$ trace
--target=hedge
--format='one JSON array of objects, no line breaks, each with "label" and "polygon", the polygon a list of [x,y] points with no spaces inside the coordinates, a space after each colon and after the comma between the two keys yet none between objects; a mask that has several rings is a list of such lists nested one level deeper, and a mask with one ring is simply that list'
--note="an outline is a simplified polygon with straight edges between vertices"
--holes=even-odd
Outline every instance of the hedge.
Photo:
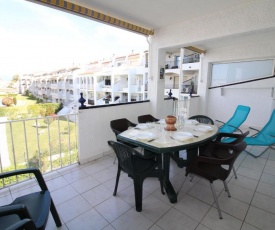
[{"label": "hedge", "polygon": [[44,103],[46,104],[41,104],[29,105],[27,108],[29,114],[31,114],[36,117],[39,116],[48,116],[52,114],[55,114],[62,109],[62,105],[61,105],[58,103]]}]

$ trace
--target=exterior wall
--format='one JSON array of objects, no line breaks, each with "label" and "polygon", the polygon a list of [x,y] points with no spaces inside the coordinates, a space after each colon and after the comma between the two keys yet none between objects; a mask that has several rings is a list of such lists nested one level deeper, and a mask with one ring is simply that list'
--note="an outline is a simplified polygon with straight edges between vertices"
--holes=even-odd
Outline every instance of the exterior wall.
[{"label": "exterior wall", "polygon": [[111,152],[109,147],[107,143],[108,140],[116,140],[115,135],[112,131],[110,127],[110,121],[115,119],[126,118],[132,122],[137,124],[137,116],[145,114],[151,114],[151,108],[149,102],[143,102],[141,103],[137,103],[121,105],[111,106],[81,110],[78,117],[79,118],[78,125],[79,130],[78,133],[82,135],[79,138],[79,160],[81,164],[101,157]]},{"label": "exterior wall", "polygon": [[[254,59],[262,57],[275,57],[275,39],[270,39],[265,41],[260,33],[270,31],[271,36],[275,28],[275,2],[271,0],[263,1],[257,0],[241,6],[237,6],[233,9],[193,19],[186,22],[155,30],[155,35],[150,38],[150,57],[149,64],[150,68],[149,75],[150,75],[149,88],[154,90],[154,93],[150,92],[150,100],[152,105],[153,113],[158,114],[163,104],[163,97],[159,96],[164,92],[164,81],[159,78],[159,71],[165,62],[165,51],[172,47],[185,47],[191,45],[205,47],[212,42],[212,46],[218,47],[214,50],[209,49],[202,60],[202,67],[199,91],[200,101],[197,113],[210,115],[214,118],[223,117],[228,117],[232,112],[236,105],[231,102],[236,100],[240,102],[239,97],[232,97],[238,95],[235,91],[224,97],[218,97],[216,90],[208,91],[209,67],[209,63],[214,61],[231,60]],[[269,82],[262,82],[262,89],[257,91],[253,90],[254,85],[250,84],[241,87],[249,87],[251,91],[241,95],[243,103],[251,105],[251,114],[247,122],[257,126],[262,126],[274,106],[274,101],[270,101],[270,85],[274,86],[274,79]],[[223,112],[217,112],[225,104],[229,107]],[[259,119],[259,113],[265,114]],[[258,98],[252,102],[251,97]],[[269,85],[269,89],[265,89],[265,85]]]}]

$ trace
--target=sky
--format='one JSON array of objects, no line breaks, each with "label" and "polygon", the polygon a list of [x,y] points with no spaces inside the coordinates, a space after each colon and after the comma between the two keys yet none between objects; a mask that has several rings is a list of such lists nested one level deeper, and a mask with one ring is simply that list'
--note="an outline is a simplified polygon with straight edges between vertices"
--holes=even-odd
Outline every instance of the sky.
[{"label": "sky", "polygon": [[69,67],[80,64],[86,64],[94,60],[105,58],[110,58],[113,54],[118,55],[126,55],[131,53],[132,51],[137,52],[148,50],[148,45],[145,36],[140,35],[110,26],[91,20],[36,4],[23,0],[0,0],[0,79],[7,80],[18,74],[26,74],[44,71],[46,72]]}]

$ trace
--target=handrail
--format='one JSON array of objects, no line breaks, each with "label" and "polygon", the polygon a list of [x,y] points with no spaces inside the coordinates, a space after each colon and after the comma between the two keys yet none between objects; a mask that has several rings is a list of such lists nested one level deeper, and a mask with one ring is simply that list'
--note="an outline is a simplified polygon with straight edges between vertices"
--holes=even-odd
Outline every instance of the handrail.
[{"label": "handrail", "polygon": [[250,80],[238,82],[226,84],[217,86],[209,87],[207,88],[210,89],[221,88],[229,86],[242,84],[246,83],[250,83],[251,82],[263,80],[273,78],[275,78],[275,75],[271,76],[260,78]]}]

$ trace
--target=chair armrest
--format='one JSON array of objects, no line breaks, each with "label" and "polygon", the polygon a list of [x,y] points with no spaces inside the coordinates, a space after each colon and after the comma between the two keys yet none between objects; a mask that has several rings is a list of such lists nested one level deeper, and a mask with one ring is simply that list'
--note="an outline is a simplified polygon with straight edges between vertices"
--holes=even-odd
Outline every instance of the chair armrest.
[{"label": "chair armrest", "polygon": [[48,190],[47,186],[41,173],[39,169],[33,168],[26,168],[28,169],[13,170],[15,171],[5,172],[0,174],[0,179],[9,177],[24,174],[30,174],[30,173],[34,174],[40,187],[42,191]]},{"label": "chair armrest", "polygon": [[21,204],[15,204],[17,205],[12,205],[4,206],[0,207],[0,217],[6,216],[14,214],[16,214],[21,218],[19,219],[31,218],[29,213],[26,207],[27,206],[25,206]]},{"label": "chair armrest", "polygon": [[[219,133],[217,137],[214,142],[216,143],[217,142],[221,142],[222,137],[223,138],[228,138],[226,137],[233,138],[238,138],[240,134],[232,133]],[[249,131],[248,130],[247,132],[243,134],[247,135],[249,134]]]},{"label": "chair armrest", "polygon": [[197,165],[200,163],[206,163],[218,165],[226,165],[230,164],[231,160],[234,156],[235,155],[232,155],[228,158],[224,159],[208,157],[201,156],[197,156],[191,164],[193,163]]},{"label": "chair armrest", "polygon": [[33,230],[37,230],[37,229],[34,223],[31,219],[24,219],[14,224],[7,228],[5,229],[8,230],[26,230],[24,229]]},{"label": "chair armrest", "polygon": [[235,126],[231,125],[229,125],[229,126],[234,128],[240,132],[241,133],[243,133],[242,130]]}]

